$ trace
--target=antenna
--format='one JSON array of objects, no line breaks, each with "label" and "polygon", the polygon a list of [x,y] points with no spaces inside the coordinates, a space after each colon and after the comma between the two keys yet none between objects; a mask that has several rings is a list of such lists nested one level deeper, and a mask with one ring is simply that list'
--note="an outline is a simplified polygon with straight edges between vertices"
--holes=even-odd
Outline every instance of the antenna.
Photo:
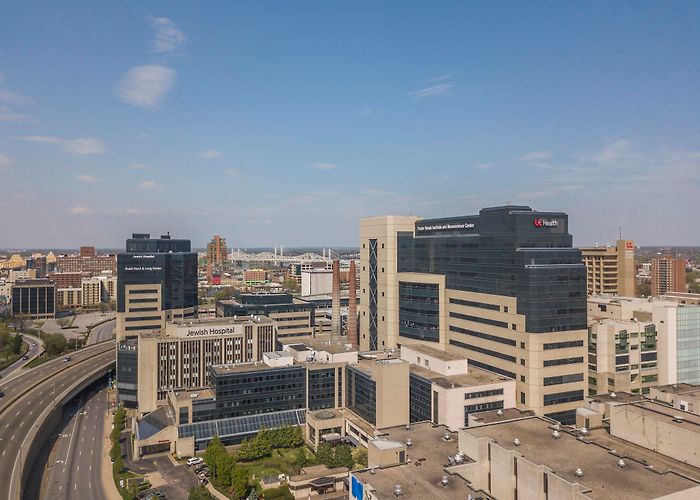
[{"label": "antenna", "polygon": [[622,239],[622,228],[623,227],[619,226],[619,239]]}]

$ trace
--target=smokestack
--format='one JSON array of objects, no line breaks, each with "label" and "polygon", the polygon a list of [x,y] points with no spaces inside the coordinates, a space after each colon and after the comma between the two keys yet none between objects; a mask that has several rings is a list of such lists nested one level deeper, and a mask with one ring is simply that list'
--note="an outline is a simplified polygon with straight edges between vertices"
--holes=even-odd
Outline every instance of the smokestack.
[{"label": "smokestack", "polygon": [[331,341],[336,342],[340,342],[341,332],[340,301],[340,279],[339,260],[333,260],[332,267],[332,318]]},{"label": "smokestack", "polygon": [[347,331],[348,342],[355,348],[359,348],[359,342],[357,324],[356,286],[356,270],[355,261],[351,260],[348,279],[349,283],[349,298],[348,321],[348,333]]}]

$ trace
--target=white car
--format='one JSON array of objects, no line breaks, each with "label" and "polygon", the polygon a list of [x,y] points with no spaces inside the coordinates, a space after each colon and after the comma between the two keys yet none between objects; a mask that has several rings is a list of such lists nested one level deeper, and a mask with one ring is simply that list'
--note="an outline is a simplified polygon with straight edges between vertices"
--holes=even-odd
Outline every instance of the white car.
[{"label": "white car", "polygon": [[187,460],[187,465],[190,466],[196,465],[202,463],[203,461],[201,458],[197,457],[192,457]]}]

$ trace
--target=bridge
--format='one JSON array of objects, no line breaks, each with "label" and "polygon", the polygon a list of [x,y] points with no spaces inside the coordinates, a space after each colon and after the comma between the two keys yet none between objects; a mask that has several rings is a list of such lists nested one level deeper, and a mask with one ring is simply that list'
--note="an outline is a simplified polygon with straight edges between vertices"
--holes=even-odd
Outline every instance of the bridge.
[{"label": "bridge", "polygon": [[67,362],[62,357],[52,360],[14,377],[0,386],[5,395],[0,401],[0,476],[0,499],[21,499],[31,469],[42,447],[60,421],[63,406],[91,384],[115,369],[115,342],[111,340],[87,347],[70,354],[71,360]]}]

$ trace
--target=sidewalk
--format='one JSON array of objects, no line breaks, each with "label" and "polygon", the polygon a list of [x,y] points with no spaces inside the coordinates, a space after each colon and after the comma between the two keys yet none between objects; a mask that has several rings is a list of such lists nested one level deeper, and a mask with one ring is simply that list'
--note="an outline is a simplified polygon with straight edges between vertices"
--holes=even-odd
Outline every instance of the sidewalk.
[{"label": "sidewalk", "polygon": [[114,482],[112,471],[112,465],[110,459],[111,442],[110,437],[113,421],[111,414],[109,410],[110,407],[108,403],[108,410],[105,415],[104,431],[102,452],[101,471],[102,485],[106,497],[110,500],[121,500],[122,498]]}]

